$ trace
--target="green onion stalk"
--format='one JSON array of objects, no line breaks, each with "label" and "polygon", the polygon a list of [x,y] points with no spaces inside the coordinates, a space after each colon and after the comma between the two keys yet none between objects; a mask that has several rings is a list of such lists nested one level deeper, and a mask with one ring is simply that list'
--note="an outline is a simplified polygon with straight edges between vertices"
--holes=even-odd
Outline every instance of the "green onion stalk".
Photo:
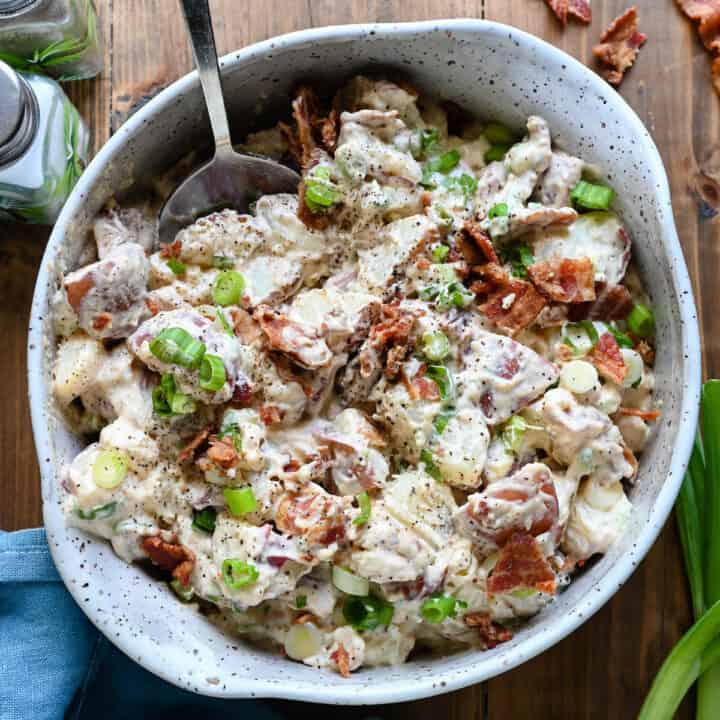
[{"label": "green onion stalk", "polygon": [[692,598],[693,612],[696,622],[678,643],[663,664],[641,709],[638,720],[671,720],[690,686],[698,680],[697,720],[718,720],[720,714],[720,380],[710,380],[704,384],[701,399],[701,432],[697,436],[686,475],[676,505],[676,511],[682,547]]}]

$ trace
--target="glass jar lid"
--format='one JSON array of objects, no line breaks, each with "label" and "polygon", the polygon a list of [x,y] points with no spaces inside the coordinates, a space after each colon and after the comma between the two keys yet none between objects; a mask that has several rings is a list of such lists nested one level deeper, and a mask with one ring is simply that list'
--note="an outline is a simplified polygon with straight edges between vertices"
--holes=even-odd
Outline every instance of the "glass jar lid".
[{"label": "glass jar lid", "polygon": [[0,97],[4,98],[0,106],[0,166],[14,161],[24,153],[32,141],[37,129],[39,110],[37,99],[32,89],[19,73],[16,72],[8,65],[0,60]]}]

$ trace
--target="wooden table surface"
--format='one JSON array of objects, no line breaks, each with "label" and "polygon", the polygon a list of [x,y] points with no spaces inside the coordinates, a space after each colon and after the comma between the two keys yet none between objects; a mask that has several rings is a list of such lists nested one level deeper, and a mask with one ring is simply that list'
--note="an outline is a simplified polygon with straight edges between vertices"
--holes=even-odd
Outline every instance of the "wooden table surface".
[{"label": "wooden table surface", "polygon": [[[690,622],[689,601],[673,518],[627,585],[593,618],[557,646],[524,665],[490,682],[437,698],[402,705],[342,711],[353,718],[372,717],[434,719],[572,718],[577,719],[633,718],[663,658]],[[672,0],[636,0],[641,28],[650,38],[620,90],[653,134],[669,172],[676,220],[698,301],[704,340],[704,362],[707,375],[720,375],[720,318],[714,293],[720,273],[720,204],[720,98],[711,90],[709,60],[689,22],[677,10]],[[278,34],[309,27],[343,23],[469,17],[506,22],[540,36],[587,63],[591,63],[591,48],[609,21],[627,7],[628,0],[593,0],[594,21],[589,28],[572,22],[564,31],[540,0],[222,0],[212,0],[218,49],[223,53]],[[139,105],[191,68],[191,57],[176,0],[96,0],[105,43],[105,71],[97,80],[69,84],[69,93],[92,129],[96,151]],[[0,335],[4,348],[0,365],[4,379],[0,431],[0,528],[9,530],[41,524],[39,476],[31,434],[27,400],[25,347],[27,322],[35,276],[49,231],[25,226],[0,226]],[[319,707],[313,710],[319,719],[335,717],[337,709]],[[276,703],[291,715],[300,711],[298,704]],[[684,703],[680,717],[691,717],[692,700]]]}]

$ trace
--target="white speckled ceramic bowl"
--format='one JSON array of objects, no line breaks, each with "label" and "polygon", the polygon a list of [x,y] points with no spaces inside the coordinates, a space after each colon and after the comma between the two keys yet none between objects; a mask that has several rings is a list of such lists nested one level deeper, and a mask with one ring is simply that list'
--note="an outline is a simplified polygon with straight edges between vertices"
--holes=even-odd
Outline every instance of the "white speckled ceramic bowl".
[{"label": "white speckled ceramic bowl", "polygon": [[47,376],[54,345],[49,326],[49,301],[62,268],[74,265],[92,217],[111,194],[168,166],[210,136],[196,74],[178,80],[135,114],[112,138],[90,164],[64,208],[47,247],[35,290],[29,339],[29,383],[34,435],[42,473],[45,523],[53,556],[67,587],[94,624],[123,651],[151,671],[177,685],[204,694],[227,697],[276,697],[337,704],[371,704],[417,699],[476,683],[508,670],[555,644],[597,611],[626,580],[651,546],[672,508],[690,452],[696,420],[700,380],[699,336],[690,284],[673,221],[668,184],[662,162],[646,128],[613,88],[571,57],[532,36],[503,25],[475,20],[335,27],[299,32],[260,43],[223,58],[224,82],[236,140],[255,124],[258,114],[286,113],[291,87],[304,78],[329,89],[360,70],[396,70],[421,86],[483,117],[491,117],[521,129],[528,114],[541,114],[548,120],[557,144],[604,168],[618,193],[617,205],[633,237],[635,254],[656,309],[658,325],[657,394],[664,415],[642,460],[638,481],[632,495],[635,512],[627,535],[508,643],[485,653],[469,650],[445,658],[416,660],[402,666],[364,669],[346,680],[253,648],[221,633],[197,613],[176,601],[167,587],[116,558],[108,544],[66,527],[60,508],[59,467],[83,445],[53,413]]}]

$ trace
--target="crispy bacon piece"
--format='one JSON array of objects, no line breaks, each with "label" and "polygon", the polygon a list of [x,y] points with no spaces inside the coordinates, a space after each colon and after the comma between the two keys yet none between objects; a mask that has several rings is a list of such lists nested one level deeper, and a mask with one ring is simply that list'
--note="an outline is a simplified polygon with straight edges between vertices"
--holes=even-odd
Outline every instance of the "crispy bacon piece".
[{"label": "crispy bacon piece", "polygon": [[533,323],[547,303],[546,299],[536,290],[532,284],[523,280],[509,278],[499,267],[490,262],[482,273],[489,288],[480,288],[475,284],[475,289],[489,290],[489,294],[486,300],[478,309],[501,328],[515,334],[529,326]]},{"label": "crispy bacon piece", "polygon": [[568,16],[572,16],[585,23],[590,23],[592,19],[591,9],[588,0],[546,0],[546,2],[560,22],[565,26],[567,23]]},{"label": "crispy bacon piece", "polygon": [[157,315],[162,309],[160,305],[157,300],[148,295],[144,300],[146,306],[150,312],[153,316]]},{"label": "crispy bacon piece", "polygon": [[631,7],[613,21],[600,38],[600,43],[593,48],[593,55],[608,67],[600,71],[604,78],[611,84],[616,86],[620,84],[626,71],[632,66],[638,54],[640,47],[647,41],[647,36],[639,32],[637,27],[638,23],[636,7]]},{"label": "crispy bacon piece", "polygon": [[268,306],[262,305],[256,309],[255,317],[266,336],[270,347],[286,355],[299,365],[308,368],[315,368],[322,367],[328,364],[332,358],[332,353],[323,339],[313,327],[300,324],[291,320],[285,315],[274,310]]},{"label": "crispy bacon piece", "polygon": [[334,153],[336,147],[339,130],[339,113],[334,107],[322,123],[320,132],[323,145],[329,152]]},{"label": "crispy bacon piece", "polygon": [[652,410],[643,410],[638,408],[620,407],[618,411],[618,415],[639,417],[640,418],[647,422],[653,422],[657,420],[662,416],[662,412],[656,409]]},{"label": "crispy bacon piece", "polygon": [[702,22],[716,14],[720,13],[720,0],[676,0],[676,3],[684,14],[686,14],[690,19]]},{"label": "crispy bacon piece", "polygon": [[140,543],[141,547],[153,564],[171,573],[173,578],[177,579],[182,585],[188,587],[189,579],[195,564],[195,555],[189,548],[177,543],[166,542],[159,536],[146,536],[141,539]]},{"label": "crispy bacon piece", "polygon": [[[489,235],[476,224],[468,220],[464,226],[462,231],[465,236],[469,236],[480,251],[485,261],[491,263],[499,264],[499,260]],[[466,260],[472,264],[478,264],[481,260],[472,259],[466,256]]]},{"label": "crispy bacon piece", "polygon": [[260,409],[259,413],[262,421],[266,426],[276,425],[282,421],[283,415],[282,411],[278,407],[271,405],[263,405]]},{"label": "crispy bacon piece", "polygon": [[172,258],[179,258],[181,253],[182,247],[182,241],[176,238],[172,243],[161,245],[160,256],[167,259]]},{"label": "crispy bacon piece", "polygon": [[388,351],[384,373],[390,380],[397,376],[401,369],[402,362],[407,355],[410,349],[408,345],[396,345]]},{"label": "crispy bacon piece", "polygon": [[596,286],[597,299],[593,302],[574,304],[568,308],[568,320],[575,322],[588,319],[605,321],[625,319],[633,309],[634,304],[629,292],[624,286],[618,285],[607,288],[601,288],[598,293]]},{"label": "crispy bacon piece", "polygon": [[412,400],[422,399],[426,400],[435,401],[441,399],[439,388],[436,382],[430,378],[425,377],[426,367],[424,364],[415,376],[408,378],[403,370],[402,375],[402,380],[409,395]]},{"label": "crispy bacon piece", "polygon": [[476,628],[483,643],[484,649],[491,649],[502,643],[506,642],[512,639],[513,635],[510,630],[493,621],[488,613],[478,612],[466,614],[463,619],[465,624],[471,628]]},{"label": "crispy bacon piece", "polygon": [[654,365],[655,355],[655,351],[653,347],[645,340],[640,340],[635,346],[635,351],[639,353],[646,364],[650,366]]},{"label": "crispy bacon piece", "polygon": [[345,516],[343,512],[344,503],[342,498],[324,493],[312,493],[304,495],[285,495],[280,501],[277,507],[275,522],[279,530],[293,536],[302,536],[308,543],[325,546],[341,540],[345,537]]},{"label": "crispy bacon piece", "polygon": [[253,390],[252,386],[248,378],[241,373],[239,373],[233,390],[233,394],[230,402],[233,406],[242,407],[248,407],[252,404]]},{"label": "crispy bacon piece", "polygon": [[515,533],[501,549],[499,558],[492,571],[487,583],[488,594],[506,593],[520,587],[527,588],[533,588],[548,593],[556,593],[556,576],[548,562],[543,554],[541,546],[533,536],[526,533]]},{"label": "crispy bacon piece", "polygon": [[[720,0],[675,0],[681,10],[691,19],[699,22],[698,30],[701,38],[706,47],[712,52],[720,52]],[[715,80],[715,72],[720,72],[720,63],[717,59],[713,66],[713,76]]]},{"label": "crispy bacon piece", "polygon": [[187,445],[183,448],[178,456],[178,462],[182,463],[192,459],[199,448],[206,441],[210,434],[211,429],[210,425],[197,433]]},{"label": "crispy bacon piece", "polygon": [[331,658],[337,665],[339,674],[344,678],[348,678],[351,677],[349,656],[347,651],[343,645],[339,645],[336,651],[331,654]]},{"label": "crispy bacon piece", "polygon": [[624,362],[620,348],[615,338],[611,333],[607,332],[602,334],[599,339],[594,348],[588,353],[587,357],[592,363],[603,377],[619,385],[622,383],[627,373],[627,368]]},{"label": "crispy bacon piece", "polygon": [[701,38],[706,48],[712,52],[720,52],[720,7],[715,14],[708,17],[700,23],[699,32]]},{"label": "crispy bacon piece", "polygon": [[574,259],[556,259],[539,262],[532,265],[528,268],[528,276],[538,290],[555,302],[566,303],[588,302],[596,300],[593,263],[589,257]]},{"label": "crispy bacon piece", "polygon": [[207,456],[210,461],[216,465],[225,469],[229,469],[235,467],[239,461],[239,457],[231,438],[219,438],[214,436],[210,438],[210,446],[207,452]]},{"label": "crispy bacon piece", "polygon": [[231,308],[229,313],[234,333],[242,340],[244,344],[252,344],[263,336],[262,330],[249,313],[241,308]]}]

